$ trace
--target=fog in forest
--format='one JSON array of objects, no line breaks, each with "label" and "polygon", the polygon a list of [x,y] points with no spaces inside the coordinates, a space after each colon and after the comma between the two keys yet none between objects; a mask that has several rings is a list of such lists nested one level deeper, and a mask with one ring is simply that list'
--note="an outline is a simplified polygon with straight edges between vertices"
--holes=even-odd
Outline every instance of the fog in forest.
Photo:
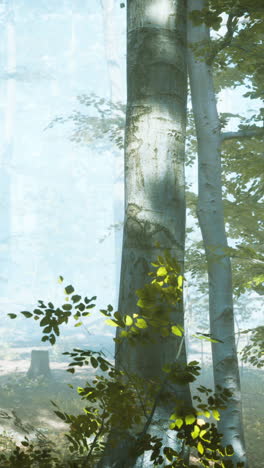
[{"label": "fog in forest", "polygon": [[[67,423],[54,414],[57,409],[50,400],[57,404],[60,411],[76,415],[82,413],[85,404],[76,391],[77,386],[84,386],[88,376],[103,375],[103,369],[92,365],[77,367],[74,374],[65,371],[74,358],[63,353],[77,348],[103,352],[102,356],[114,364],[116,327],[106,323],[112,307],[117,311],[119,287],[124,219],[124,139],[126,100],[126,4],[112,0],[0,0],[0,7],[0,156],[0,337],[0,454],[8,454],[27,437],[35,443],[50,443],[60,450],[61,464],[51,466],[96,466],[94,461],[81,465],[83,454],[68,453],[69,441],[63,436],[69,429]],[[264,408],[263,369],[242,361],[241,349],[250,344],[251,333],[242,332],[260,326],[263,352],[263,209],[263,163],[254,169],[253,153],[260,155],[261,139],[255,138],[244,150],[242,176],[223,159],[225,220],[229,247],[242,251],[232,258],[235,335],[241,382],[244,428],[250,468],[260,468],[263,461],[261,446]],[[201,233],[195,212],[198,189],[196,144],[193,132],[194,126],[189,95],[186,155],[186,179],[187,221],[184,297],[187,361],[199,361],[201,375],[191,385],[192,392],[201,384],[213,389],[213,380],[209,320],[209,304],[206,265]],[[247,90],[245,81],[234,87],[226,73],[227,87],[217,84],[218,111],[221,115],[223,132],[238,131],[240,123],[263,125],[253,117],[259,113],[262,105],[260,97],[243,96]],[[58,307],[65,313],[74,292],[76,305],[82,300],[85,307],[75,308],[76,317],[71,316],[68,324],[61,324],[55,344],[43,339],[43,327],[39,327],[45,305],[51,310]],[[255,201],[252,215],[241,209],[247,206],[246,191]],[[0,466],[49,466],[32,461],[25,465],[11,464],[2,458]],[[224,26],[218,31],[213,31],[213,37],[226,32]],[[240,194],[241,198],[239,213],[234,202]],[[234,193],[228,191],[233,181],[235,185]],[[108,309],[108,317],[99,312]],[[83,309],[91,315],[82,316]],[[238,144],[232,151],[241,150]]]}]

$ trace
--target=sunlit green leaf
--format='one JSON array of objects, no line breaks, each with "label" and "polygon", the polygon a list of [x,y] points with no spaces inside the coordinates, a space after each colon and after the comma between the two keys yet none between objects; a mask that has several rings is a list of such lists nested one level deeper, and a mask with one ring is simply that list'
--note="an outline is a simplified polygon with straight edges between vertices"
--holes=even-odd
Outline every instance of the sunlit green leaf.
[{"label": "sunlit green leaf", "polygon": [[175,325],[171,327],[171,330],[173,334],[178,336],[182,336],[183,333],[182,332],[178,326]]},{"label": "sunlit green leaf", "polygon": [[185,423],[188,425],[190,425],[194,423],[196,419],[194,415],[190,414],[191,415],[187,415],[185,418]]},{"label": "sunlit green leaf", "polygon": [[193,439],[197,438],[200,432],[200,430],[199,426],[195,425],[193,431],[192,430],[191,435]]},{"label": "sunlit green leaf", "polygon": [[182,426],[184,421],[182,420],[184,419],[178,418],[177,418],[175,422],[175,423],[179,430]]},{"label": "sunlit green leaf", "polygon": [[125,325],[128,326],[132,325],[133,324],[133,320],[131,316],[127,315],[125,317]]},{"label": "sunlit green leaf", "polygon": [[156,271],[157,276],[163,276],[167,275],[167,271],[166,267],[162,266],[158,268],[157,273]]},{"label": "sunlit green leaf", "polygon": [[214,409],[213,408],[212,413],[213,416],[216,420],[220,420],[220,414],[218,410]]},{"label": "sunlit green leaf", "polygon": [[200,454],[203,455],[204,451],[204,448],[201,442],[199,441],[197,445],[197,449]]},{"label": "sunlit green leaf", "polygon": [[117,327],[118,326],[117,322],[112,320],[113,319],[108,319],[104,322],[107,324],[111,326]]},{"label": "sunlit green leaf", "polygon": [[143,329],[148,327],[147,323],[143,318],[139,318],[138,320],[137,318],[135,325],[139,328]]}]

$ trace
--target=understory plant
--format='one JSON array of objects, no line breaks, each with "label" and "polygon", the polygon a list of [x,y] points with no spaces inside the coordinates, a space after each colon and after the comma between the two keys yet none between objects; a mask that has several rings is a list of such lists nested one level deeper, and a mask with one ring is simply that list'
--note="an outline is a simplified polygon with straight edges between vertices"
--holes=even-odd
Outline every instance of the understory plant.
[{"label": "understory plant", "polygon": [[[151,264],[154,270],[150,271],[151,282],[135,292],[138,297],[138,314],[123,316],[110,305],[99,312],[109,326],[119,327],[120,331],[117,338],[113,338],[118,345],[116,349],[118,353],[126,339],[133,347],[140,343],[148,343],[155,335],[151,330],[155,329],[157,336],[166,337],[175,335],[180,338],[178,352],[174,363],[163,367],[164,376],[162,380],[148,381],[121,368],[117,369],[112,361],[101,351],[77,348],[63,353],[71,358],[67,371],[73,374],[78,367],[90,366],[97,372],[76,390],[83,403],[83,413],[76,415],[70,414],[62,410],[56,403],[52,402],[55,414],[69,426],[69,431],[65,435],[68,440],[70,450],[78,462],[70,466],[95,467],[107,444],[116,447],[125,432],[130,436],[129,456],[136,459],[145,452],[150,452],[150,460],[153,465],[169,468],[190,466],[194,468],[198,464],[186,464],[175,447],[162,447],[161,437],[153,435],[151,425],[158,401],[162,398],[171,398],[175,408],[168,421],[168,430],[194,451],[199,466],[213,466],[217,468],[226,468],[234,466],[231,458],[234,452],[232,446],[222,446],[222,436],[217,429],[214,420],[219,420],[228,400],[232,395],[228,389],[217,386],[216,391],[201,385],[197,389],[197,394],[193,396],[193,405],[187,408],[173,394],[174,385],[185,385],[190,382],[194,382],[200,372],[199,362],[193,360],[184,366],[177,361],[184,338],[184,329],[179,325],[171,321],[171,311],[177,302],[181,300],[184,278],[181,274],[176,259],[166,250],[163,256],[159,256],[155,262]],[[75,327],[81,326],[83,321],[94,312],[96,296],[84,297],[76,293],[72,284],[65,287],[65,303],[56,309],[53,303],[39,300],[38,305],[32,312],[26,311],[20,313],[26,317],[38,321],[43,333],[42,341],[54,345],[60,334],[61,325],[68,323],[71,316],[76,322]],[[23,449],[17,446],[9,458],[2,454],[3,466],[35,466],[37,457],[44,457],[40,449],[36,455],[30,441],[26,440],[22,443]],[[27,465],[11,464],[14,456],[22,458],[31,457],[32,463]],[[196,338],[222,343],[221,339],[197,332]],[[61,466],[59,460],[50,453],[51,464],[46,466]],[[16,319],[16,314],[8,314],[11,319]],[[64,282],[63,277],[59,277],[59,283]],[[244,464],[236,464],[237,468]]]}]

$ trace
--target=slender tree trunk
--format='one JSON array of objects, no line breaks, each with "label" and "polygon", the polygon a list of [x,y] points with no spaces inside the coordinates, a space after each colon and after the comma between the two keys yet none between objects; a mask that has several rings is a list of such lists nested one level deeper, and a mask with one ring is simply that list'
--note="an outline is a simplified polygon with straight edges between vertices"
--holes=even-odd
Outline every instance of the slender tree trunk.
[{"label": "slender tree trunk", "polygon": [[[143,287],[149,280],[148,272],[152,261],[167,248],[176,257],[184,270],[185,225],[185,196],[184,151],[186,116],[186,92],[185,33],[186,19],[185,0],[129,0],[127,4],[127,88],[128,92],[126,122],[125,149],[125,210],[119,304],[119,312],[131,315],[138,312],[136,290]],[[155,343],[145,345],[139,344],[132,348],[127,341],[116,348],[116,366],[130,373],[134,373],[147,380],[159,380],[165,378],[162,369],[165,363],[174,363],[180,339],[174,337],[162,337],[158,332]],[[174,408],[169,399],[166,404],[159,401],[149,432],[163,438],[163,444],[182,448],[181,441],[177,441],[175,432],[169,435],[174,439],[168,441],[168,419]],[[123,443],[101,460],[100,467],[149,467],[152,463],[146,454],[138,460],[127,459],[129,441],[124,436]],[[178,398],[187,406],[191,406],[190,386],[177,386],[175,390]],[[183,301],[180,302],[172,319],[183,325],[184,320]],[[185,364],[187,359],[184,345],[179,360]],[[154,247],[156,242],[160,243],[160,248]]]},{"label": "slender tree trunk", "polygon": [[[115,10],[116,0],[100,0],[102,11],[103,21],[104,41],[105,55],[107,67],[111,102],[115,103],[123,101],[124,97],[124,89],[120,63],[119,46],[116,33]],[[115,252],[115,289],[116,293],[115,302],[115,306],[117,307],[118,301],[121,259],[122,242],[123,234],[120,224],[123,223],[124,211],[124,206],[122,198],[120,198],[120,185],[123,184],[124,176],[122,164],[120,160],[123,156],[121,150],[114,150],[113,154],[114,158],[113,170],[114,186],[114,193],[113,208],[115,231],[114,230]]]},{"label": "slender tree trunk", "polygon": [[[212,67],[207,64],[205,60],[195,57],[195,53],[191,47],[202,41],[209,44],[210,39],[208,27],[204,25],[194,26],[192,21],[188,18],[188,41],[189,47],[188,62],[192,101],[198,144],[198,216],[206,252],[209,288],[210,330],[214,337],[221,339],[224,343],[212,343],[213,368],[215,385],[220,385],[232,391],[233,395],[226,410],[222,411],[218,427],[223,436],[223,444],[232,444],[235,454],[232,461],[246,463],[246,459],[242,419],[240,382],[234,330],[234,324],[231,263],[226,251],[227,241],[225,229],[222,197],[221,176],[221,153],[220,124],[218,116],[212,74]],[[189,0],[189,12],[204,8],[207,4],[202,0]]]}]

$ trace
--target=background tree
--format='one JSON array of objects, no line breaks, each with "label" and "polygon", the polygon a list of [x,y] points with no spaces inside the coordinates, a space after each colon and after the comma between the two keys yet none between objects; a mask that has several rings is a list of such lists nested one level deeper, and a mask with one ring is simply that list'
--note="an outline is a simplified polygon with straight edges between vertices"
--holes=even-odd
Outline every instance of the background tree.
[{"label": "background tree", "polygon": [[[235,450],[234,460],[246,462],[242,427],[242,419],[240,407],[240,388],[234,332],[231,271],[231,267],[224,226],[224,217],[222,200],[220,147],[223,141],[232,138],[242,138],[263,133],[261,129],[255,127],[234,133],[220,133],[221,126],[216,107],[216,101],[212,73],[212,66],[219,52],[230,45],[235,32],[239,35],[238,21],[240,17],[249,16],[245,14],[245,9],[241,4],[231,5],[217,5],[213,2],[209,4],[203,1],[198,2],[188,1],[190,15],[196,24],[189,20],[188,37],[190,44],[189,61],[189,70],[194,117],[196,128],[198,144],[199,190],[197,211],[202,232],[207,260],[209,283],[210,325],[211,334],[219,333],[226,344],[221,348],[216,344],[212,344],[213,363],[215,383],[225,383],[229,388],[233,387],[233,398],[230,402],[228,410],[223,413],[218,426],[224,437],[225,442],[231,443]],[[209,26],[218,30],[222,20],[220,15],[224,12],[228,14],[226,35],[222,39],[210,41]],[[232,429],[229,423],[232,419]],[[239,432],[241,437],[236,437]]]}]

